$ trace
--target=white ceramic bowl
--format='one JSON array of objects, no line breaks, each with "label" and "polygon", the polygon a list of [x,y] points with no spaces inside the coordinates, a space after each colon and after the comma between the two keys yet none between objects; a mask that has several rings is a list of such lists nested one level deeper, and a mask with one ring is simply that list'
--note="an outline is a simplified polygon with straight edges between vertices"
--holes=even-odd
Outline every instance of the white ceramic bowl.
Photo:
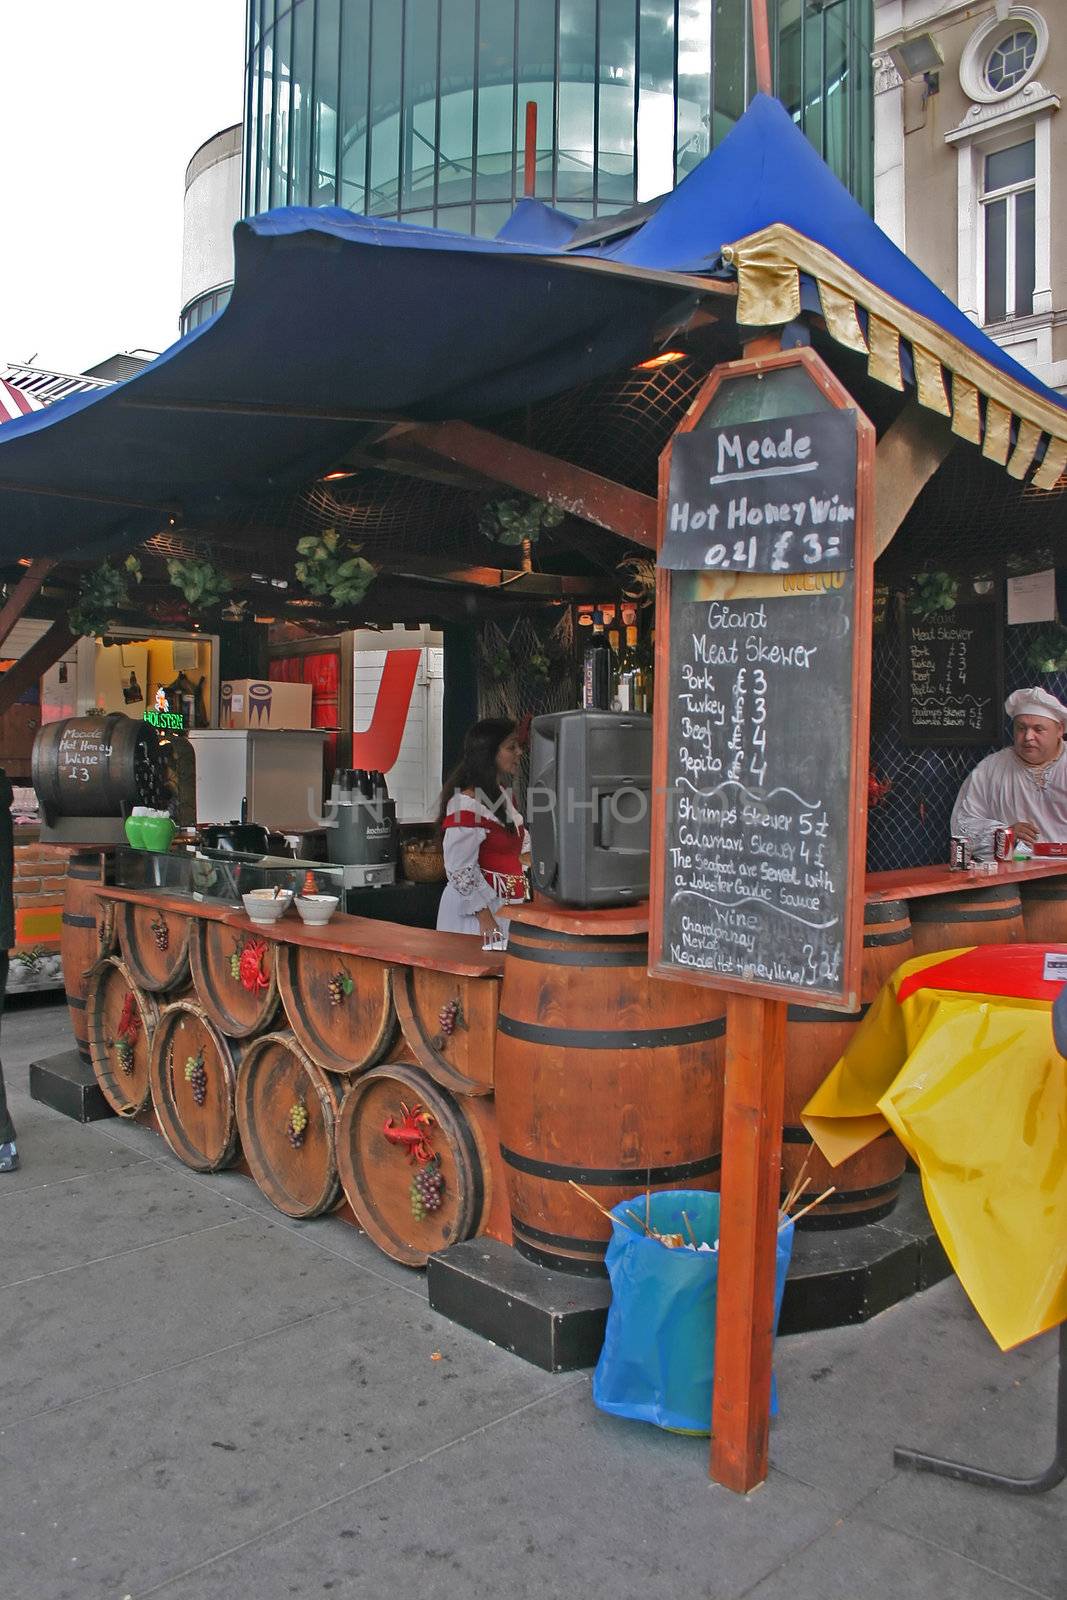
[{"label": "white ceramic bowl", "polygon": [[339,896],[317,894],[296,897],[296,905],[300,916],[306,924],[314,926],[327,924],[339,905]]},{"label": "white ceramic bowl", "polygon": [[281,918],[291,903],[293,898],[291,890],[283,890],[276,897],[271,890],[252,890],[242,895],[242,900],[247,914],[252,921],[264,924],[272,924]]}]

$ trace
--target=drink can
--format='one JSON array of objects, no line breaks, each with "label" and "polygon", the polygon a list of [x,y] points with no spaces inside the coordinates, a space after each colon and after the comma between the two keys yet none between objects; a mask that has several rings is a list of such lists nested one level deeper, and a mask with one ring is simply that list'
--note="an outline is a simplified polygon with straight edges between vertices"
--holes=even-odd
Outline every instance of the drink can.
[{"label": "drink can", "polygon": [[950,870],[963,870],[971,866],[972,854],[970,839],[963,836],[952,836],[950,840],[949,863]]},{"label": "drink can", "polygon": [[995,859],[999,861],[1010,861],[1013,856],[1015,841],[1013,828],[1002,824],[994,830],[993,841]]}]

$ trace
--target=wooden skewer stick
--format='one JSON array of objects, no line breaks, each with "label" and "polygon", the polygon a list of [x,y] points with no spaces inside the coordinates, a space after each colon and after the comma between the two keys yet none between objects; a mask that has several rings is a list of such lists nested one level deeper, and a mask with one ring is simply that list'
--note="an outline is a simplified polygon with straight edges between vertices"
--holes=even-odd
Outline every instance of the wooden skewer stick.
[{"label": "wooden skewer stick", "polygon": [[645,1210],[645,1227],[646,1233],[651,1232],[650,1221],[650,1204],[651,1196],[650,1192],[651,1176],[651,1169],[647,1168],[646,1183]]},{"label": "wooden skewer stick", "polygon": [[[584,1200],[589,1200],[590,1205],[595,1205],[602,1216],[606,1216],[609,1222],[616,1222],[620,1219],[609,1211],[607,1205],[602,1205],[595,1195],[590,1195],[588,1189],[582,1189],[581,1184],[576,1184],[573,1178],[567,1178],[568,1183],[571,1189],[576,1189]],[[635,1220],[639,1227],[641,1219],[639,1215]],[[629,1216],[633,1216],[633,1212],[629,1210]]]},{"label": "wooden skewer stick", "polygon": [[791,1219],[795,1223],[835,1192],[836,1186],[830,1186],[821,1194],[795,1214]]},{"label": "wooden skewer stick", "polygon": [[802,1193],[811,1156],[809,1151],[781,1206],[783,1212],[788,1214],[790,1207],[796,1203]]},{"label": "wooden skewer stick", "polygon": [[639,1228],[643,1230],[647,1237],[657,1236],[643,1223],[641,1218],[631,1208],[625,1207],[625,1214],[636,1222]]},{"label": "wooden skewer stick", "polygon": [[691,1243],[695,1249],[699,1246],[687,1212],[683,1209],[682,1214],[683,1222]]}]

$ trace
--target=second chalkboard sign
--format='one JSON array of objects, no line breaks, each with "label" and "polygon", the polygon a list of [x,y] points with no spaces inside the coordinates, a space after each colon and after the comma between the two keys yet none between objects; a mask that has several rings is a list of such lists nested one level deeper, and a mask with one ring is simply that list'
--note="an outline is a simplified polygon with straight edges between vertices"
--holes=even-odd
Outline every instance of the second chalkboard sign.
[{"label": "second chalkboard sign", "polygon": [[1002,723],[1003,678],[999,608],[994,594],[987,599],[975,599],[956,605],[952,611],[925,617],[914,616],[902,607],[903,678],[902,737],[907,744],[985,744],[998,742]]}]

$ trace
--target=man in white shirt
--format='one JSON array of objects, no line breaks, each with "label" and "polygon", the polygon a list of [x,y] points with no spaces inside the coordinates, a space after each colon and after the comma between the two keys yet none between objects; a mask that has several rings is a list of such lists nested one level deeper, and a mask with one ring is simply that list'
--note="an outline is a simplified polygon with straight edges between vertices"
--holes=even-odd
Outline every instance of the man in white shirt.
[{"label": "man in white shirt", "polygon": [[951,817],[951,834],[969,838],[976,859],[993,858],[993,832],[997,826],[1013,827],[1016,841],[1032,848],[1037,842],[1067,842],[1067,755],[1064,744],[1067,707],[1040,686],[1016,690],[1005,702],[1005,711],[1013,720],[1013,746],[984,758],[962,784]]}]

